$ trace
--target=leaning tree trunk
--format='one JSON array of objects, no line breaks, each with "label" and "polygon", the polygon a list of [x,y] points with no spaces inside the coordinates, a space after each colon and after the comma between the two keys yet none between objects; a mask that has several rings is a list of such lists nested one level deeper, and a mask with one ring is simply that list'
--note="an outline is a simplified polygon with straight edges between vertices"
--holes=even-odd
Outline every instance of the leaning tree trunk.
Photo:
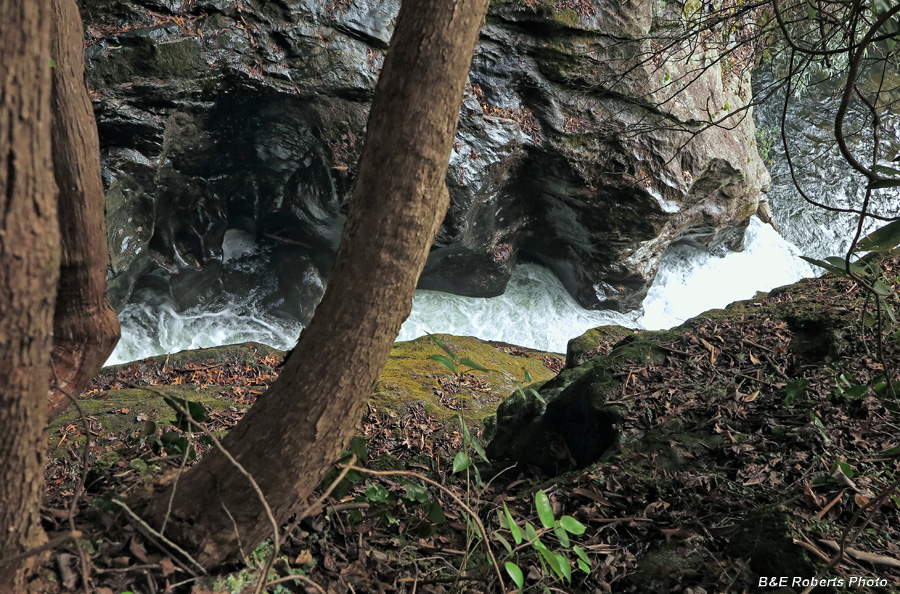
[{"label": "leaning tree trunk", "polygon": [[[49,0],[0,0],[0,430],[0,559],[12,557],[42,542],[45,538],[40,525],[39,508],[43,487],[47,387],[59,256],[58,252],[55,189],[51,171],[50,124],[50,19]],[[35,558],[12,563],[0,563],[0,588],[4,592],[24,591],[23,581]]]},{"label": "leaning tree trunk", "polygon": [[[54,341],[52,355],[54,378],[65,391],[77,396],[107,359],[120,335],[119,322],[106,297],[106,275],[108,256],[105,217],[105,200],[100,171],[98,132],[84,77],[83,33],[80,15],[75,0],[52,0],[52,56],[55,61],[52,77],[52,135],[54,176],[59,189],[58,210],[61,247],[61,265],[54,322]],[[51,418],[66,408],[70,402],[65,394],[51,385],[48,395],[48,407]]]},{"label": "leaning tree trunk", "polygon": [[[324,297],[277,380],[224,440],[225,448],[253,474],[280,524],[303,505],[361,421],[362,411],[404,319],[408,316],[415,287],[449,200],[444,180],[471,56],[488,0],[420,0],[403,3],[390,49],[376,89],[352,203],[335,266]],[[203,565],[215,565],[237,555],[240,544],[246,552],[271,534],[271,526],[249,483],[220,452],[211,452],[178,482],[171,514],[175,524],[171,534],[188,546]],[[158,527],[166,513],[170,492],[157,496],[150,508],[150,516]]]}]

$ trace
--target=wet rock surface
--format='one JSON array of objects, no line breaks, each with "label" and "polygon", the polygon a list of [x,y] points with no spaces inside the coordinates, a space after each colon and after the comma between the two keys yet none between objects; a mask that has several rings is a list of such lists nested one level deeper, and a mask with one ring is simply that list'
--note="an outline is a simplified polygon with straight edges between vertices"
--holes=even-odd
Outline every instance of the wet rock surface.
[{"label": "wet rock surface", "polygon": [[[100,131],[109,201],[112,297],[119,306],[148,284],[168,292],[179,309],[226,299],[238,259],[223,263],[223,241],[228,231],[246,233],[255,244],[243,266],[261,268],[265,282],[260,299],[280,304],[279,314],[307,320],[332,265],[363,140],[368,108],[399,6],[394,0],[287,0],[272,2],[86,0],[81,6],[86,26],[88,75]],[[689,241],[720,249],[735,246],[769,179],[754,147],[751,117],[726,128],[711,128],[692,140],[685,132],[746,103],[750,91],[748,70],[699,57],[662,67],[645,58],[652,49],[645,37],[662,17],[649,0],[631,2],[530,3],[504,0],[493,3],[474,57],[447,179],[452,201],[419,286],[481,297],[502,293],[517,260],[536,261],[552,269],[584,307],[626,309],[638,306],[655,274],[663,250],[674,241]],[[298,284],[271,273],[287,252],[312,263],[303,270],[312,296],[289,304]],[[692,71],[698,80],[673,101],[658,89]]]}]

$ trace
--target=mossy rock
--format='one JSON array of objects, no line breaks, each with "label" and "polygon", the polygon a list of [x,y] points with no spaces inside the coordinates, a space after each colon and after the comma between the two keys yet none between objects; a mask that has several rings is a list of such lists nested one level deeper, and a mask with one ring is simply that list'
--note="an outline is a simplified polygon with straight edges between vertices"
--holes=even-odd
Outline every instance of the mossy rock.
[{"label": "mossy rock", "polygon": [[201,48],[197,40],[193,38],[186,38],[181,40],[158,44],[153,49],[151,66],[154,72],[162,78],[182,78],[194,75],[206,67],[202,57]]},{"label": "mossy rock", "polygon": [[703,553],[686,544],[666,543],[651,549],[639,558],[637,568],[633,575],[629,577],[628,581],[633,591],[644,592],[668,592],[681,591],[679,585],[692,578],[702,574],[706,563]]},{"label": "mossy rock", "polygon": [[[546,381],[556,375],[538,357],[558,357],[552,353],[525,350],[530,356],[511,355],[501,343],[491,343],[472,337],[461,337],[446,335],[435,335],[459,358],[467,358],[491,370],[490,372],[472,371],[466,374],[458,393],[450,394],[439,386],[439,378],[453,386],[453,375],[450,370],[428,357],[447,354],[428,336],[409,341],[396,343],[384,368],[376,383],[372,400],[378,408],[402,412],[412,403],[422,403],[426,411],[439,422],[450,422],[459,414],[470,427],[482,427],[485,418],[495,413],[500,401],[517,389],[517,383],[524,383],[524,368],[535,381]],[[473,382],[478,383],[475,391],[466,386]],[[460,403],[447,402],[446,395]]]},{"label": "mossy rock", "polygon": [[570,340],[567,345],[566,362],[566,368],[572,368],[578,366],[594,356],[607,354],[616,343],[638,331],[615,325],[607,325],[590,329],[581,335]]},{"label": "mossy rock", "polygon": [[[79,400],[79,404],[91,424],[92,438],[106,441],[138,433],[149,423],[155,423],[154,433],[157,427],[164,431],[172,425],[176,418],[176,411],[167,404],[164,396],[198,402],[208,409],[227,409],[232,403],[214,397],[223,387],[211,385],[199,390],[196,386],[151,386],[151,391],[147,389],[132,388],[99,393]],[[50,423],[48,430],[51,448],[50,456],[59,457],[69,455],[70,446],[74,444],[77,450],[85,441],[80,412],[73,407]],[[68,447],[59,447],[65,442]]]},{"label": "mossy rock", "polygon": [[[747,560],[752,571],[760,576],[774,576],[806,579],[817,574],[819,567],[811,561],[807,551],[794,543],[794,539],[792,519],[789,511],[781,506],[769,506],[751,510],[745,514],[737,532],[730,538],[728,552],[733,558]],[[821,590],[817,587],[817,591],[834,591],[829,589]]]},{"label": "mossy rock", "polygon": [[[372,404],[381,411],[403,414],[411,404],[418,403],[440,423],[450,424],[459,413],[471,428],[481,428],[485,417],[494,413],[501,400],[516,388],[516,381],[523,381],[525,368],[534,380],[547,380],[555,375],[538,357],[557,357],[552,353],[525,351],[533,356],[512,355],[500,344],[492,344],[475,338],[439,335],[439,339],[459,357],[467,358],[493,371],[466,373],[459,391],[452,395],[452,403],[442,399],[441,379],[452,388],[455,383],[449,369],[427,357],[436,354],[446,354],[436,343],[427,337],[396,343],[372,394]],[[213,348],[191,350],[103,368],[94,383],[98,388],[88,392],[79,402],[87,415],[100,425],[94,428],[102,436],[121,436],[140,431],[146,421],[154,421],[159,428],[166,428],[175,419],[175,411],[166,404],[163,394],[200,402],[209,408],[227,409],[235,403],[220,396],[228,386],[211,384],[201,387],[190,385],[165,385],[171,378],[172,371],[188,371],[218,368],[227,365],[248,366],[271,372],[284,358],[285,352],[257,343],[249,342]],[[79,412],[73,408],[55,419],[49,429],[51,447],[55,447],[74,424],[81,433]],[[149,388],[103,389],[118,377]]]}]

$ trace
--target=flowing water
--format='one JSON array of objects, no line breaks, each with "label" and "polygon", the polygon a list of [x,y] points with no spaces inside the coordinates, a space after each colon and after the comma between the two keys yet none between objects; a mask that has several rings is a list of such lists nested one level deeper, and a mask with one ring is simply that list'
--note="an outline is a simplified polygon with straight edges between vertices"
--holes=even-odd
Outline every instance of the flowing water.
[{"label": "flowing water", "polygon": [[[658,275],[644,303],[644,313],[623,314],[609,311],[590,311],[580,307],[551,272],[535,264],[522,264],[516,268],[505,294],[489,299],[465,297],[424,290],[417,291],[411,316],[402,327],[399,340],[409,340],[429,332],[469,335],[555,352],[565,352],[567,341],[592,327],[609,324],[656,329],[671,327],[706,310],[752,296],[758,291],[789,283],[813,272],[799,257],[799,250],[766,225],[754,219],[747,231],[744,251],[715,257],[703,250],[684,245],[672,247],[665,255]],[[114,364],[163,353],[253,340],[284,349],[292,348],[301,329],[299,325],[272,319],[257,308],[234,304],[215,312],[177,312],[168,305],[130,304],[120,314],[124,336],[107,364]]]},{"label": "flowing water", "polygon": [[[758,109],[757,124],[777,141],[769,150],[773,183],[768,197],[783,234],[753,218],[745,236],[743,251],[716,257],[701,249],[683,245],[671,247],[663,258],[660,271],[643,304],[643,311],[627,315],[606,311],[591,311],[581,308],[549,271],[533,264],[518,265],[505,295],[489,299],[470,298],[429,291],[417,291],[411,316],[403,326],[398,340],[408,340],[429,332],[465,335],[563,353],[568,340],[597,325],[612,324],[653,329],[671,328],[698,314],[819,272],[799,258],[801,254],[820,258],[844,253],[855,229],[855,217],[828,212],[803,201],[793,186],[778,136],[780,106],[774,102]],[[124,335],[107,364],[114,364],[181,350],[254,340],[282,349],[292,348],[301,329],[298,324],[272,318],[253,305],[233,304],[214,312],[178,312],[164,304],[139,303],[127,305],[120,314]],[[795,102],[789,111],[786,128],[800,183],[812,198],[840,207],[859,206],[864,191],[861,183],[850,175],[835,147],[831,131],[831,94],[812,90]],[[889,159],[900,152],[900,118],[891,113],[884,120],[883,141]],[[900,211],[900,192],[893,191],[878,197],[876,208],[886,215]],[[864,133],[850,138],[852,146],[863,152],[867,147]]]}]

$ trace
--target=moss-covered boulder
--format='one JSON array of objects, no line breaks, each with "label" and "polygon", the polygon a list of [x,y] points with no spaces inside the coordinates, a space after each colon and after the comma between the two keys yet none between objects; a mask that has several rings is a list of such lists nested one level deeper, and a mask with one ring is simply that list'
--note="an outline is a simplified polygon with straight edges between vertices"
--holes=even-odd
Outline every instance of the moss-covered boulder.
[{"label": "moss-covered boulder", "polygon": [[[278,374],[285,353],[258,343],[241,344],[187,351],[104,368],[80,401],[96,435],[112,440],[144,431],[146,422],[151,421],[161,430],[167,428],[175,418],[175,411],[165,403],[165,396],[198,401],[217,418],[216,410],[234,412],[213,426],[219,428],[230,426]],[[453,421],[458,414],[473,430],[482,427],[484,418],[494,413],[501,400],[523,383],[526,370],[535,381],[544,381],[556,375],[546,363],[560,363],[557,355],[491,343],[474,338],[438,335],[439,340],[459,359],[466,358],[491,371],[474,371],[461,364],[458,376],[429,356],[449,354],[428,337],[396,343],[373,391],[370,409],[392,416],[405,415],[412,407],[421,408],[439,425],[458,427]],[[57,446],[64,437],[67,443],[83,440],[78,411],[73,408],[54,420],[49,429],[51,443],[60,455],[67,450]]]},{"label": "moss-covered boulder", "polygon": [[[486,449],[490,458],[514,460],[552,475],[557,485],[576,484],[573,507],[595,521],[605,527],[626,526],[625,546],[631,558],[617,592],[715,591],[740,591],[756,587],[761,576],[809,579],[825,570],[833,544],[856,522],[859,506],[891,482],[896,459],[893,425],[897,405],[884,376],[884,368],[898,368],[900,349],[895,334],[885,332],[880,341],[884,360],[872,348],[879,343],[875,327],[860,329],[861,308],[868,299],[851,281],[829,275],[776,289],[766,296],[707,312],[670,331],[638,333],[618,341],[608,353],[594,356],[530,391],[509,398],[488,423],[494,436]],[[872,516],[873,527],[858,537],[856,548],[881,554],[900,546],[900,526],[895,505]],[[867,567],[867,575],[886,579],[873,592],[896,592],[897,576],[883,567]],[[607,329],[601,328],[578,339],[584,343],[576,353],[589,351]],[[900,270],[900,256],[880,254],[882,270]],[[602,454],[610,444],[617,444],[611,454]],[[850,483],[857,494],[848,498]],[[576,467],[584,471],[559,473]]]},{"label": "moss-covered boulder", "polygon": [[607,325],[587,330],[581,335],[570,340],[567,345],[566,362],[566,368],[572,368],[578,366],[594,356],[607,354],[615,344],[626,337],[639,332],[638,330],[630,329],[615,325]]},{"label": "moss-covered boulder", "polygon": [[537,389],[533,386],[515,393],[500,406],[496,415],[488,424],[491,441],[488,446],[488,456],[493,460],[512,460],[539,468],[548,474],[574,468],[582,468],[594,462],[616,442],[615,423],[618,417],[617,408],[607,405],[607,397],[621,390],[622,383],[615,371],[622,362],[663,361],[666,354],[659,347],[655,339],[640,334],[628,336],[607,357],[597,357],[575,368],[567,369]]}]

